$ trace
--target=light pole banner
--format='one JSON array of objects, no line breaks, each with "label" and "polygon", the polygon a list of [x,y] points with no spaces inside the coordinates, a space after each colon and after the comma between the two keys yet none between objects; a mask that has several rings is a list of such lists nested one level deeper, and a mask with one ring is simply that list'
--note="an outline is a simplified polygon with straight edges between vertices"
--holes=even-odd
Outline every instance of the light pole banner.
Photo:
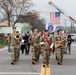
[{"label": "light pole banner", "polygon": [[54,27],[53,23],[48,23],[48,31],[50,32],[54,32],[55,30],[55,25]]}]

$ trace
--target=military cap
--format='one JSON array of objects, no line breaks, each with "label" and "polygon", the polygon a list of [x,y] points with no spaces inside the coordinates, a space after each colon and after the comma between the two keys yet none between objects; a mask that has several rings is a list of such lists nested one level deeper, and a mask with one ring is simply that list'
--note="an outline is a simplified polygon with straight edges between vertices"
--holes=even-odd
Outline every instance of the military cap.
[{"label": "military cap", "polygon": [[44,32],[48,32],[48,30],[44,30]]},{"label": "military cap", "polygon": [[11,28],[14,29],[16,29],[16,27]]},{"label": "military cap", "polygon": [[62,31],[62,29],[60,29],[56,32]]}]

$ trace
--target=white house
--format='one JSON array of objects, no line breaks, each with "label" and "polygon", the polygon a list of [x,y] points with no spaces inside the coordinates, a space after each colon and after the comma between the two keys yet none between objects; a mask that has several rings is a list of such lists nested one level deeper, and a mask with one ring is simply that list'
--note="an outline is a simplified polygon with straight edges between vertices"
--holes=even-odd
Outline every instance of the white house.
[{"label": "white house", "polygon": [[[15,26],[17,30],[18,31],[20,32],[18,33],[27,33],[27,31],[31,31],[32,26],[28,23],[16,23]],[[12,27],[0,27],[0,33],[12,33]]]}]

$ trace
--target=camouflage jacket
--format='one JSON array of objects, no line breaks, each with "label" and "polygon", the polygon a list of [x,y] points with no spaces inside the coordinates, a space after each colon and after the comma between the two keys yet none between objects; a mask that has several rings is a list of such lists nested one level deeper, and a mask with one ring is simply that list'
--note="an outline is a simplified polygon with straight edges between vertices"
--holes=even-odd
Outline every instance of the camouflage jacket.
[{"label": "camouflage jacket", "polygon": [[19,47],[20,45],[21,37],[18,39],[16,39],[16,35],[18,35],[13,33],[9,36],[10,44],[10,46],[13,47]]},{"label": "camouflage jacket", "polygon": [[59,35],[57,35],[59,34],[55,35],[54,39],[55,43],[55,46],[59,44],[58,43],[62,41],[63,39],[64,41],[60,47],[61,48],[65,48],[67,41],[66,35],[65,34]]},{"label": "camouflage jacket", "polygon": [[32,33],[29,38],[28,40],[31,45],[36,46],[39,44],[40,40],[40,36],[41,35]]},{"label": "camouflage jacket", "polygon": [[48,40],[50,42],[50,46],[52,42],[52,36],[47,36],[47,39],[46,39],[43,37],[40,38],[40,42],[44,42],[45,43],[41,45],[47,50],[51,49],[50,48],[49,44],[45,41]]}]

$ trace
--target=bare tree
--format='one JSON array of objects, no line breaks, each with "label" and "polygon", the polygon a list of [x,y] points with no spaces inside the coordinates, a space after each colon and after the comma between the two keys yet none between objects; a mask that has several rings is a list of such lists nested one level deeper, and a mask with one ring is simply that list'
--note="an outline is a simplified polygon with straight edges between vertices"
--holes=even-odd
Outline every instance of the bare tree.
[{"label": "bare tree", "polygon": [[[33,4],[31,1],[32,0],[0,0],[0,6],[5,13],[6,13],[8,20],[8,24],[10,27],[10,23],[12,19],[14,21],[13,26],[14,26],[16,22],[17,22],[20,17],[19,15],[21,14],[25,14],[28,10]],[[1,10],[1,12],[2,12],[2,11]]]},{"label": "bare tree", "polygon": [[45,30],[46,26],[45,19],[38,19],[35,26],[39,31],[41,31]]},{"label": "bare tree", "polygon": [[26,15],[20,15],[21,18],[17,21],[19,22],[26,23],[24,22],[30,23],[30,26],[31,24],[33,29],[36,25],[36,23],[40,16],[39,12],[35,10],[31,10],[33,11],[29,11]]}]

